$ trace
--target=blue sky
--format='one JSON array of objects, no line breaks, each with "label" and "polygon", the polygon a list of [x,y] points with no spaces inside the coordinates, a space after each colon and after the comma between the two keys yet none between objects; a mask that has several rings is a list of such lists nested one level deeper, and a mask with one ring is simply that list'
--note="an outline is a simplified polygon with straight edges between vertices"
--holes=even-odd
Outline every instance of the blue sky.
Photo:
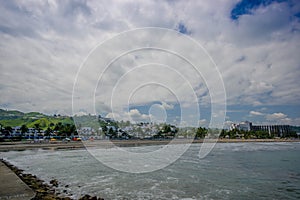
[{"label": "blue sky", "polygon": [[[149,1],[119,0],[115,1],[93,0],[58,1],[54,0],[26,1],[8,1],[2,0],[0,6],[0,54],[1,58],[0,93],[0,108],[21,110],[26,112],[37,111],[49,114],[59,113],[72,115],[72,97],[81,104],[75,114],[92,113],[115,118],[119,120],[144,121],[154,120],[166,120],[171,123],[189,125],[189,118],[181,122],[182,109],[186,109],[191,120],[198,120],[200,125],[206,126],[210,123],[212,103],[210,87],[217,87],[214,83],[214,76],[197,77],[187,63],[165,52],[150,51],[132,52],[116,61],[103,76],[103,82],[98,82],[91,77],[100,76],[103,66],[97,66],[88,70],[83,62],[87,60],[95,63],[97,59],[106,60],[111,53],[119,52],[120,45],[129,46],[136,43],[139,37],[129,39],[120,44],[108,45],[107,41],[122,32],[142,27],[157,27],[171,29],[187,36],[200,44],[211,57],[217,68],[223,81],[226,99],[226,116],[223,124],[248,120],[254,123],[300,125],[300,59],[299,55],[300,39],[300,4],[298,0],[266,0],[166,1]],[[171,85],[163,89],[159,86],[139,87],[141,81],[146,79],[157,80],[166,79]],[[175,38],[170,38],[166,43],[171,48],[176,44],[192,55],[198,54]],[[104,42],[106,46],[106,52],[96,56],[96,60],[90,61],[88,55],[97,51],[96,46]],[[118,109],[114,111],[111,106],[110,92],[114,87],[120,94],[113,101]],[[200,115],[194,115],[195,108],[191,107],[194,92],[199,103]],[[73,85],[77,81],[76,76],[80,82],[81,96],[74,95]],[[144,70],[131,70],[141,64],[153,63]],[[145,45],[154,43],[152,36],[144,40]],[[173,95],[170,88],[178,88]],[[193,91],[188,90],[187,85],[191,85]],[[167,35],[162,35],[160,39],[165,40]],[[169,68],[156,63],[168,64]],[[126,91],[129,87],[137,91]],[[184,97],[180,102],[176,96]],[[168,70],[176,69],[179,74]],[[94,90],[94,94],[84,92]]]},{"label": "blue sky", "polygon": [[266,7],[273,3],[279,2],[277,3],[284,2],[289,2],[286,0],[241,0],[235,5],[231,11],[231,19],[236,20],[238,20],[239,17],[246,14],[248,15],[253,13],[256,9],[262,7]]}]

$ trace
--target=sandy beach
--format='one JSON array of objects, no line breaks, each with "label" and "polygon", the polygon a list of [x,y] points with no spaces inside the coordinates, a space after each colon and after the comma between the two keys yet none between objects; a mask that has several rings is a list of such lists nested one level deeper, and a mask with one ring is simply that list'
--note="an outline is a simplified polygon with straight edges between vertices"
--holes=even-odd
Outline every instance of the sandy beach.
[{"label": "sandy beach", "polygon": [[[37,143],[15,142],[6,142],[0,143],[0,152],[6,151],[15,150],[19,151],[29,149],[34,149],[38,148],[43,149],[51,149],[55,150],[62,149],[74,149],[90,147],[103,148],[110,148],[116,146],[122,147],[126,147],[152,145],[165,145],[170,143],[175,144],[198,143],[203,143],[203,139],[195,140],[191,141],[186,139],[176,139],[172,140],[110,140],[96,140],[92,141],[74,142],[70,142],[66,143],[66,142],[59,141],[44,143]],[[300,139],[289,139],[285,138],[283,139],[218,139],[217,142],[220,143],[233,143],[254,142],[300,142]],[[215,140],[205,140],[205,142],[215,142]]]}]

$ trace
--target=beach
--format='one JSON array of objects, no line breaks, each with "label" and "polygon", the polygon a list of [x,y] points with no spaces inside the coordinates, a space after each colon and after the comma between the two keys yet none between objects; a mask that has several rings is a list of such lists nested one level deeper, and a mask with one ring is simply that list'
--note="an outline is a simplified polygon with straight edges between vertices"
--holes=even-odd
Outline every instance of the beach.
[{"label": "beach", "polygon": [[[20,150],[18,151],[29,149],[34,149],[38,148],[43,149],[50,149],[54,150],[63,149],[79,149],[87,147],[107,148],[116,147],[114,146],[125,147],[145,146],[150,145],[164,145],[172,143],[173,144],[199,143],[203,143],[203,139],[190,140],[184,139],[165,140],[167,139],[163,140],[95,140],[91,141],[89,140],[85,141],[69,142],[56,141],[54,142],[40,143],[18,142],[4,142],[0,143],[0,152],[8,151],[13,150]],[[300,142],[299,139],[280,138],[272,139],[226,139],[222,138],[217,140],[205,140],[205,142],[229,143],[262,142]]]}]

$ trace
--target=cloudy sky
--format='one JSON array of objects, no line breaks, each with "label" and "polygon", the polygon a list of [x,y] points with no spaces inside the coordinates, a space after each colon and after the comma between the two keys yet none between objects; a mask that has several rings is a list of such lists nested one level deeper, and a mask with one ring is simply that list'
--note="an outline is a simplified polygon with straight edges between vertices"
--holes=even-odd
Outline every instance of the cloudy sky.
[{"label": "cloudy sky", "polygon": [[[0,109],[16,109],[27,112],[37,111],[49,114],[65,114],[94,113],[119,119],[136,121],[145,120],[167,121],[171,123],[189,124],[189,120],[195,120],[202,125],[207,125],[218,112],[211,112],[213,105],[226,104],[225,122],[236,122],[248,120],[256,124],[266,123],[300,125],[300,58],[299,54],[300,44],[300,4],[298,0],[227,0],[205,1],[137,1],[133,0],[105,1],[65,0],[61,1],[49,0],[2,0],[0,6],[0,70]],[[182,56],[188,57],[196,63],[197,72]],[[139,31],[144,27],[159,27],[158,31]],[[202,51],[193,46],[192,41],[202,47]],[[141,46],[145,47],[139,51],[135,49]],[[227,102],[221,101],[224,96]],[[219,92],[213,92],[216,87]]]}]

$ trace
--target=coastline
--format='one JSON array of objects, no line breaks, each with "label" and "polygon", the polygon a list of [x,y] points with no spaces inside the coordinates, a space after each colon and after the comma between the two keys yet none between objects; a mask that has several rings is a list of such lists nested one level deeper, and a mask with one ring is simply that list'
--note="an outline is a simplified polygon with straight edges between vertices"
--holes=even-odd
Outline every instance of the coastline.
[{"label": "coastline", "polygon": [[[172,142],[172,144],[184,144],[191,143],[195,144],[199,143],[203,143],[203,139],[190,140],[186,139],[175,139],[173,140],[110,140],[112,141],[106,140],[100,140],[77,142],[72,142],[64,143],[66,142],[57,141],[53,143],[34,143],[12,142],[4,142],[0,143],[0,152],[4,152],[13,150],[14,151],[19,151],[31,149],[63,150],[64,149],[83,149],[87,147],[107,148],[111,148],[116,146],[121,147],[135,147],[139,146],[162,145],[166,145]],[[217,140],[205,140],[205,142],[229,143],[241,143],[274,142],[300,142],[300,139],[277,138],[275,139],[226,139],[222,138]]]},{"label": "coastline", "polygon": [[[23,184],[25,183],[35,194],[35,196],[30,200],[71,200],[73,199],[69,197],[56,192],[55,188],[58,187],[59,183],[58,180],[54,179],[50,181],[50,184],[45,183],[44,181],[36,177],[35,175],[23,173],[23,170],[11,164],[7,161],[0,158],[0,162],[4,164],[7,168],[17,175],[22,181],[22,182],[17,184]],[[79,200],[104,200],[103,198],[94,196],[91,196],[87,194],[79,198]],[[2,199],[1,195],[0,199]]]}]

